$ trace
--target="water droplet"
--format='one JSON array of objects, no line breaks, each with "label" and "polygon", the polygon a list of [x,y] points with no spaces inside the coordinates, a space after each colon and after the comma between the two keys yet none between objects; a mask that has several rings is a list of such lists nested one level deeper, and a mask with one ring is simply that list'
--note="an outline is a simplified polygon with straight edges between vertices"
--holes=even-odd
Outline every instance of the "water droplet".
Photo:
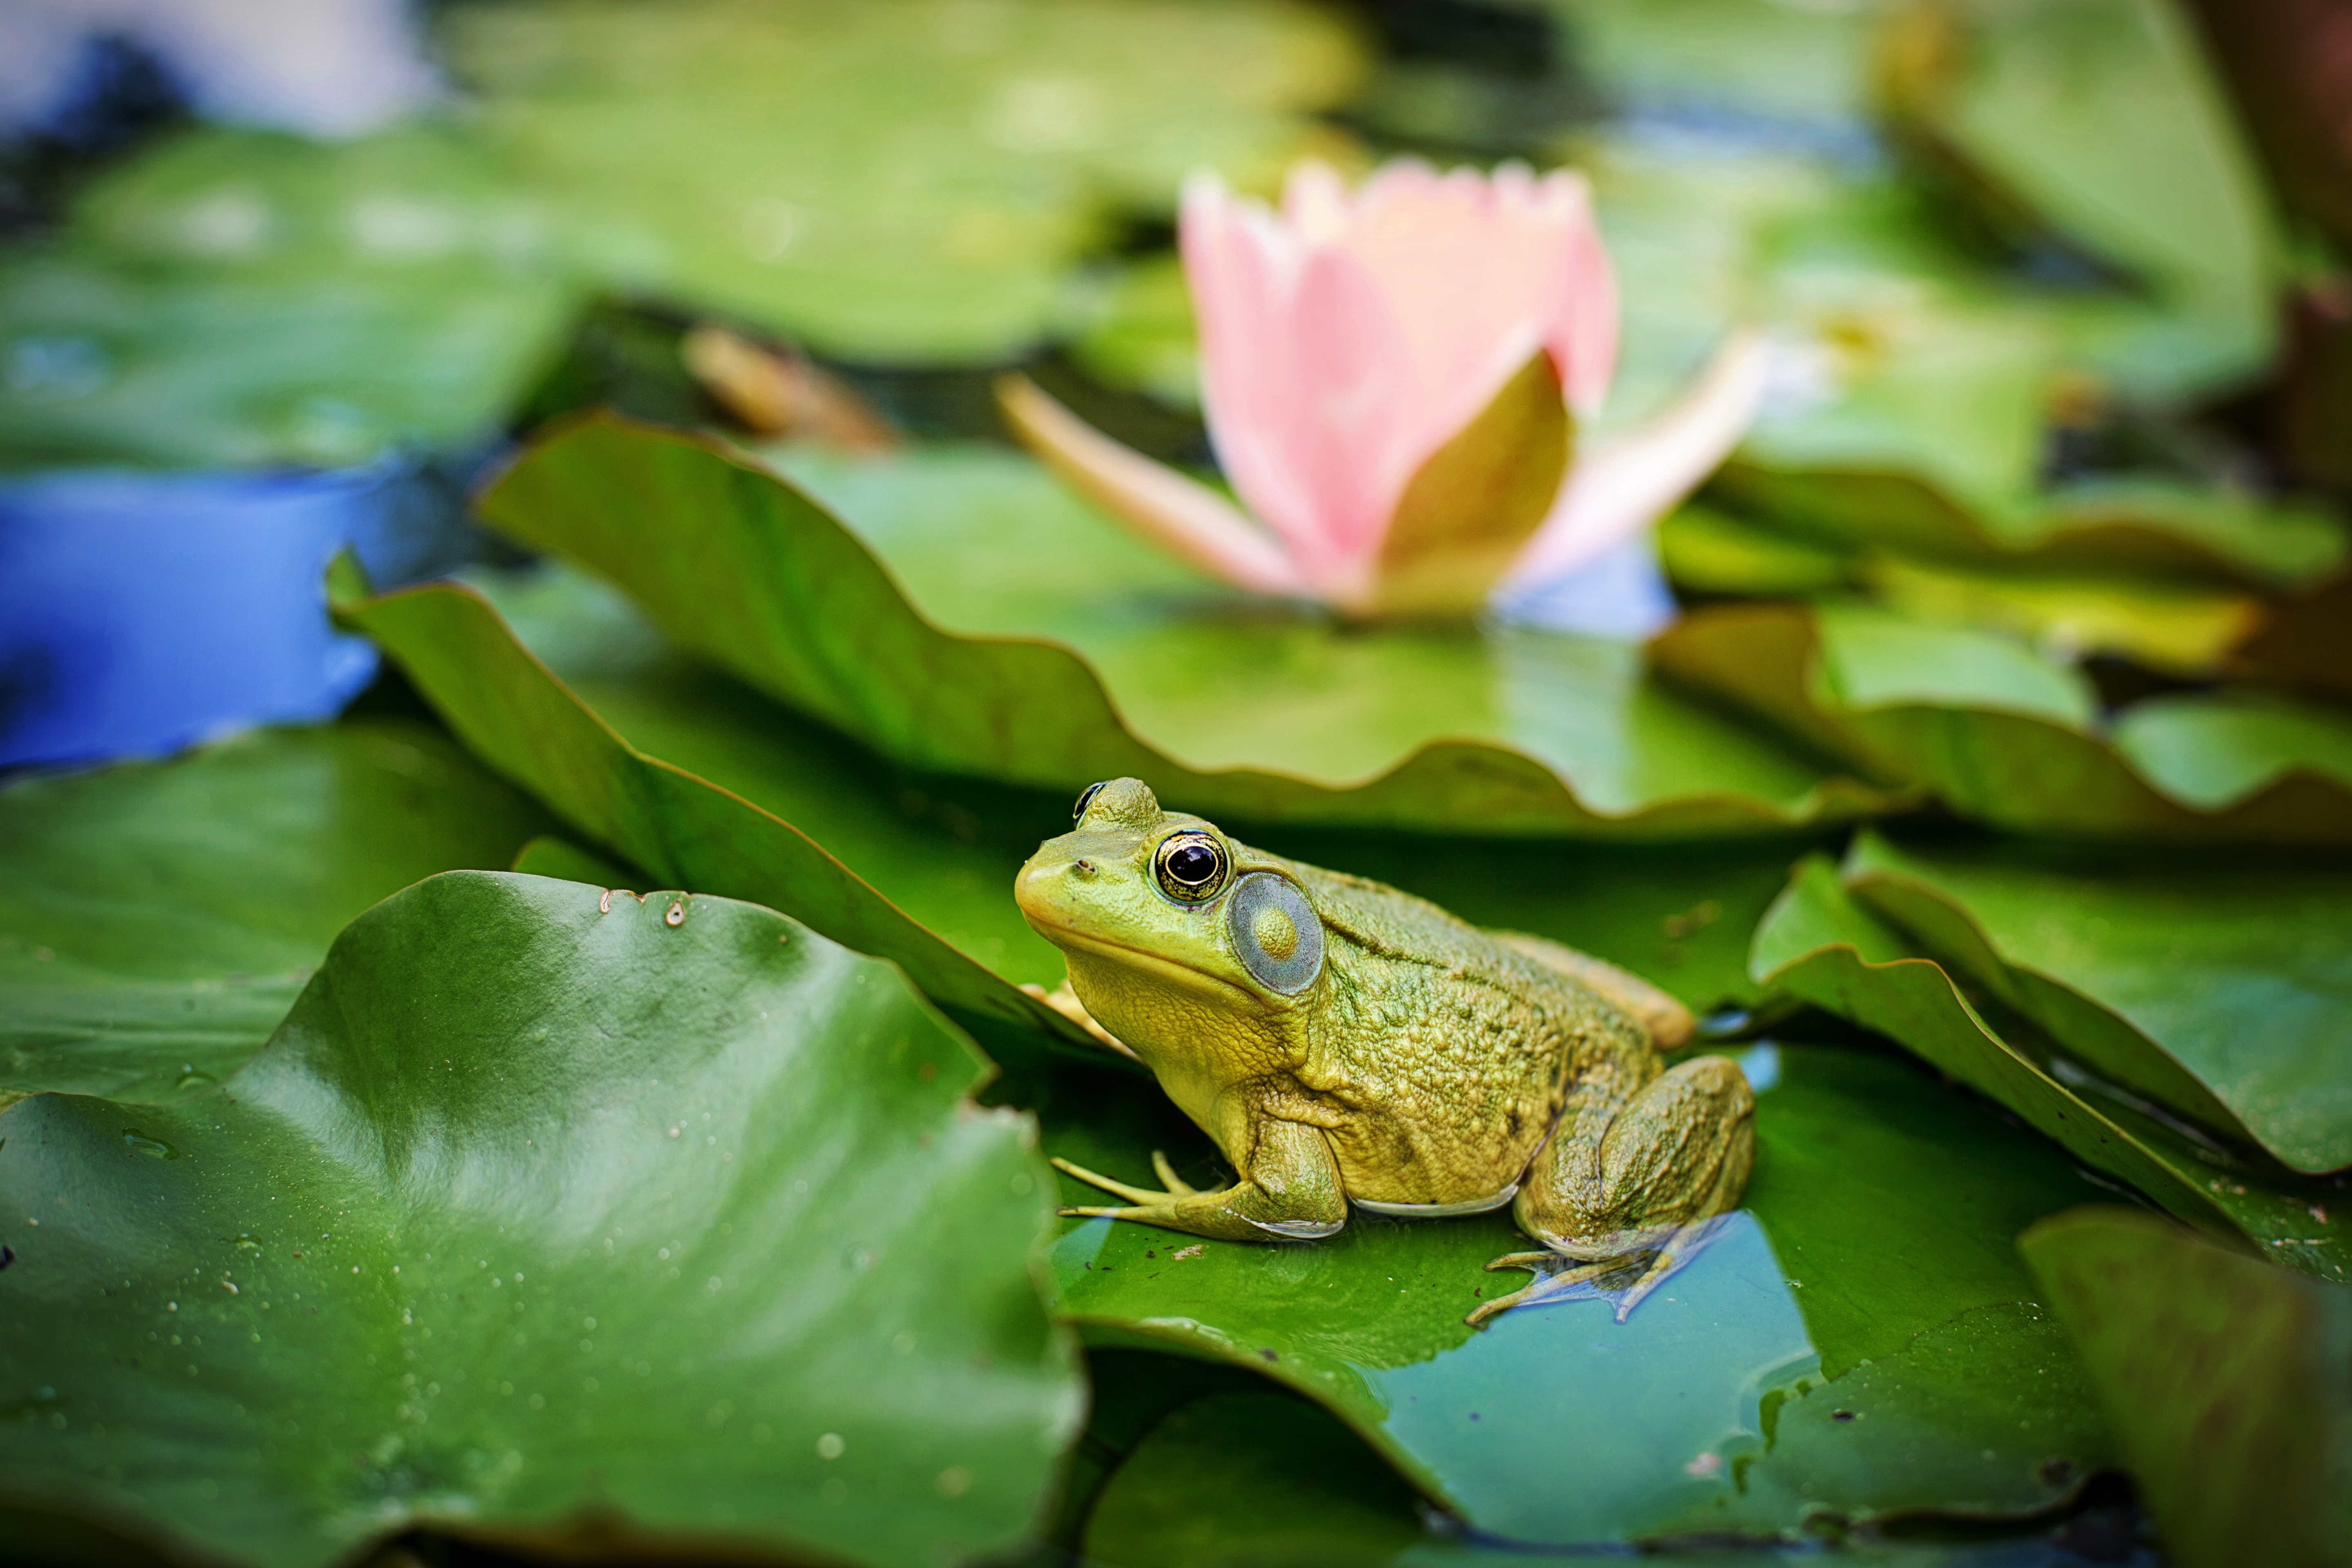
[{"label": "water droplet", "polygon": [[198,1068],[192,1064],[186,1064],[182,1068],[180,1075],[174,1085],[175,1089],[185,1090],[200,1085],[215,1083],[218,1081],[214,1075]]},{"label": "water droplet", "polygon": [[165,1160],[175,1160],[182,1157],[177,1150],[162,1140],[153,1138],[133,1129],[124,1129],[123,1136],[124,1142],[136,1152],[152,1158]]},{"label": "water droplet", "polygon": [[818,1437],[814,1446],[817,1456],[822,1459],[829,1461],[839,1458],[845,1450],[845,1442],[838,1433],[826,1432]]},{"label": "water droplet", "polygon": [[666,924],[674,928],[681,925],[685,917],[683,903],[673,901],[664,917]]}]

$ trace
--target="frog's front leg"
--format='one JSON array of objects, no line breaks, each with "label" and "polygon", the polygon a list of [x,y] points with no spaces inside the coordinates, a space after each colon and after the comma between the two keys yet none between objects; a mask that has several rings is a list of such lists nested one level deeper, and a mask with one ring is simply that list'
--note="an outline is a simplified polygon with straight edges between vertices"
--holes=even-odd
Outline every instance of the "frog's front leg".
[{"label": "frog's front leg", "polygon": [[[1713,1218],[1736,1205],[1754,1161],[1753,1093],[1737,1063],[1710,1056],[1681,1063],[1627,1097],[1612,1093],[1608,1078],[1581,1089],[1538,1155],[1513,1206],[1519,1226],[1549,1248],[1549,1254],[1517,1254],[1496,1259],[1490,1268],[1529,1268],[1539,1277],[1520,1292],[1482,1304],[1467,1320],[1475,1325],[1514,1305],[1552,1295],[1576,1282],[1615,1271],[1643,1253],[1651,1258],[1640,1278],[1617,1301],[1619,1321],[1695,1252]],[[1572,1267],[1553,1272],[1553,1258],[1569,1259]]]},{"label": "frog's front leg", "polygon": [[1178,1181],[1161,1155],[1154,1154],[1155,1168],[1170,1190],[1158,1192],[1129,1186],[1057,1158],[1052,1163],[1065,1173],[1128,1200],[1129,1206],[1065,1207],[1061,1215],[1131,1220],[1209,1237],[1230,1240],[1315,1239],[1337,1233],[1346,1222],[1347,1202],[1336,1159],[1321,1129],[1299,1123],[1262,1118],[1251,1124],[1241,1181],[1213,1192],[1193,1189]]}]

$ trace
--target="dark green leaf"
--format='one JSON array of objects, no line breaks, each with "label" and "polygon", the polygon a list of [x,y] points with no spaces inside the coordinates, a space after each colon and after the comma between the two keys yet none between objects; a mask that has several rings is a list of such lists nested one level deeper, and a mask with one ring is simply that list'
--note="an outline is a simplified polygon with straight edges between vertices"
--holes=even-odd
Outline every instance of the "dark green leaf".
[{"label": "dark green leaf", "polygon": [[2332,1565],[2352,1561],[2352,1296],[2211,1246],[2149,1215],[2093,1207],[2045,1219],[2021,1238],[2021,1249],[2076,1345],[2163,1540],[2167,1560],[2192,1568],[2263,1563]]},{"label": "dark green leaf", "polygon": [[[2105,1437],[2086,1413],[2071,1357],[2037,1314],[2010,1240],[2022,1225],[2085,1194],[2064,1158],[1893,1059],[1795,1047],[1763,1048],[1748,1059],[1759,1079],[1759,1164],[1744,1215],[1620,1327],[1597,1300],[1516,1310],[1479,1333],[1461,1322],[1470,1306],[1520,1278],[1483,1273],[1486,1259],[1526,1246],[1506,1216],[1409,1223],[1358,1214],[1337,1238],[1303,1247],[1218,1243],[1108,1220],[1074,1222],[1049,1255],[1063,1312],[1104,1343],[1159,1343],[1256,1369],[1327,1405],[1423,1491],[1483,1530],[1539,1542],[1603,1541],[1704,1530],[1781,1532],[1822,1508],[1853,1518],[1912,1508],[2002,1515],[2038,1510],[2064,1494],[2052,1479],[2105,1462]],[[1093,1079],[1055,1090],[1044,1111],[1053,1151],[1093,1169],[1141,1175],[1157,1144],[1194,1181],[1211,1174],[1200,1137],[1139,1085],[1122,1093]],[[2042,1471],[2055,1458],[2079,1468]]]},{"label": "dark green leaf", "polygon": [[1757,979],[1890,1037],[1957,1080],[2002,1103],[2088,1165],[2120,1178],[2181,1218],[2221,1236],[2250,1239],[2279,1261],[2327,1279],[2344,1279],[2352,1256],[2352,1232],[2340,1205],[2328,1207],[2336,1189],[2263,1161],[2244,1157],[2052,1049],[2026,1020],[1998,1009],[1992,997],[1964,994],[1948,973],[1853,897],[1827,859],[1814,857],[1801,865],[1789,889],[1756,933],[1750,966]]},{"label": "dark green leaf", "polygon": [[172,1100],[211,1087],[253,1055],[277,1026],[339,930],[371,904],[440,869],[502,868],[546,817],[513,792],[483,773],[441,734],[415,724],[373,719],[329,728],[252,732],[165,763],[128,763],[88,773],[20,779],[0,793],[0,1100],[37,1089],[106,1095],[120,1100]]},{"label": "dark green leaf", "polygon": [[162,1531],[180,1551],[273,1564],[324,1564],[413,1523],[523,1539],[562,1537],[591,1511],[651,1537],[922,1566],[1012,1545],[1033,1523],[1083,1401],[1068,1342],[1047,1324],[1028,1268],[1046,1176],[1022,1119],[964,1103],[987,1064],[892,971],[768,910],[712,897],[625,895],[502,872],[437,876],[352,923],[268,1047],[214,1094],[165,1108],[39,1094],[0,1115],[0,1232],[14,1258],[0,1279],[10,1331],[0,1339],[0,1485],[14,1502]]}]

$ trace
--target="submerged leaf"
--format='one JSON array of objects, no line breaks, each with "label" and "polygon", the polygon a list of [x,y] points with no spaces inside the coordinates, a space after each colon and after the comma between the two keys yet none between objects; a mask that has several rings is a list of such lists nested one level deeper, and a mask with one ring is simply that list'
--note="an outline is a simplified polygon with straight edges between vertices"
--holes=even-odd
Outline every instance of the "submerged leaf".
[{"label": "submerged leaf", "polygon": [[0,1099],[40,1089],[105,1095],[120,1101],[171,1101],[210,1089],[245,1062],[271,1034],[341,928],[372,904],[438,870],[501,868],[546,820],[542,812],[482,772],[440,734],[415,723],[362,719],[326,729],[265,731],[226,741],[169,763],[128,764],[81,774],[20,778],[0,793]]},{"label": "submerged leaf", "polygon": [[1084,1398],[1068,1343],[1044,1318],[1027,1267],[1046,1179],[1021,1120],[966,1104],[986,1065],[895,973],[765,909],[675,892],[639,900],[526,876],[460,872],[430,879],[354,921],[269,1046],[216,1093],[167,1108],[44,1093],[0,1115],[0,1237],[10,1247],[0,1377],[17,1401],[0,1426],[0,1479],[14,1502],[157,1535],[179,1552],[294,1567],[331,1563],[414,1524],[558,1542],[595,1513],[652,1539],[910,1566],[1009,1547],[1032,1525]]}]

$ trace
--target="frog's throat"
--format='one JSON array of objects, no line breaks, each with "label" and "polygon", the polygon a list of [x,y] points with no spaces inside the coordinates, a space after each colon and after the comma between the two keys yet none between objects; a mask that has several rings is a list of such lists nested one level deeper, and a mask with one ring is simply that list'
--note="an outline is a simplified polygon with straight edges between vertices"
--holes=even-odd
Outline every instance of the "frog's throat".
[{"label": "frog's throat", "polygon": [[1173,962],[1162,956],[1133,946],[1113,942],[1030,913],[1030,923],[1057,946],[1077,950],[1173,980],[1255,1005],[1263,1004],[1265,999],[1232,981]]}]

